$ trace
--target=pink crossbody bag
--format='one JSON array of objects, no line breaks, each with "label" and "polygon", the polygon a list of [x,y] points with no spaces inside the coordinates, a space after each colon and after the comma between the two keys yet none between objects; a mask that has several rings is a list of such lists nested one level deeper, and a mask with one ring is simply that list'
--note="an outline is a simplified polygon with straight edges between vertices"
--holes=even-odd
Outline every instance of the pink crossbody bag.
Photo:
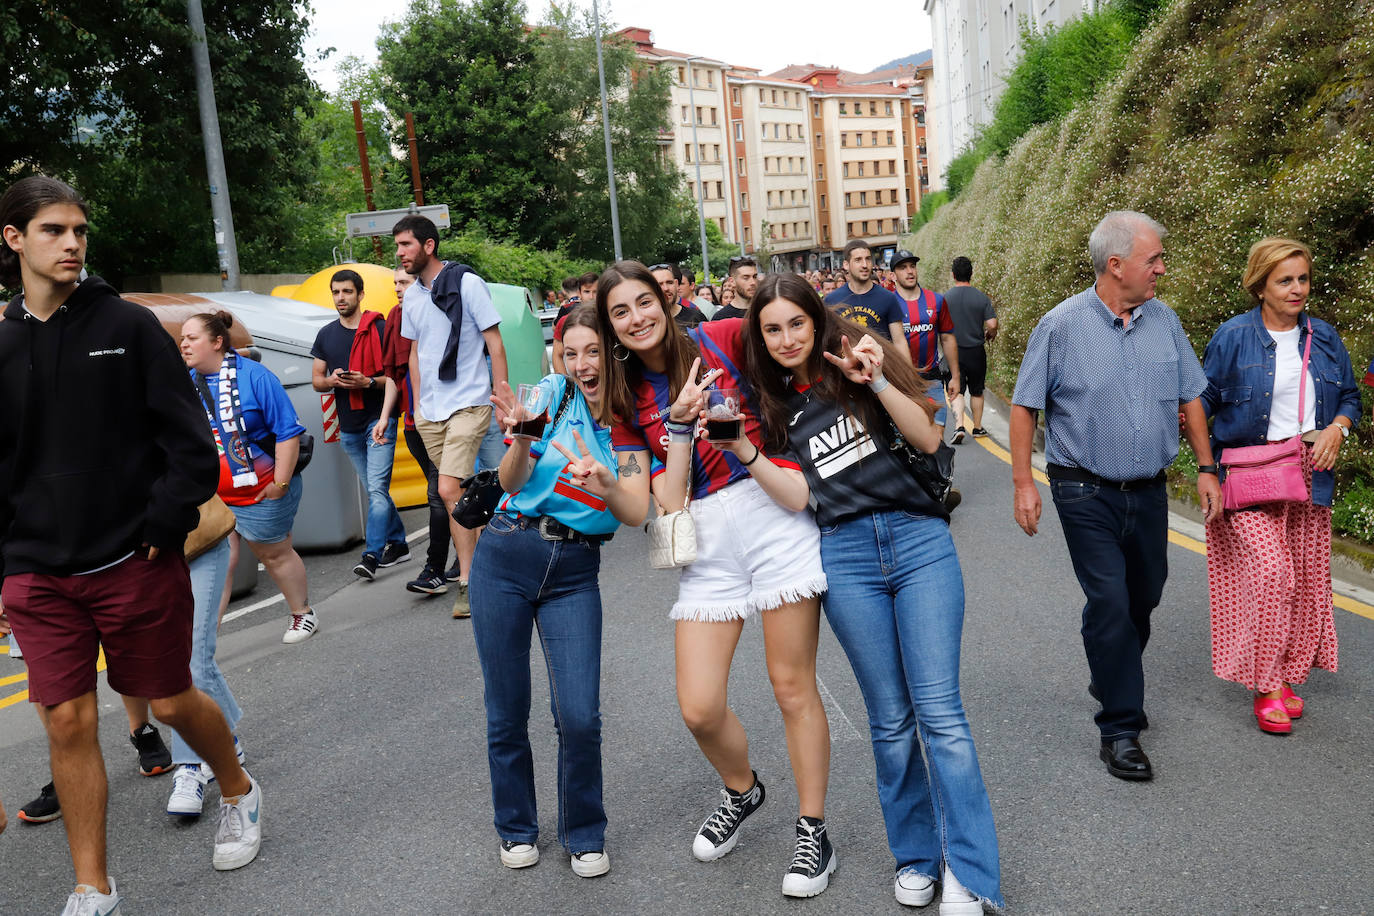
[{"label": "pink crossbody bag", "polygon": [[[1223,505],[1226,510],[1236,510],[1273,502],[1307,502],[1310,497],[1302,469],[1304,443],[1300,434],[1276,443],[1223,449],[1219,461],[1227,470],[1222,486]],[[1305,400],[1306,380],[1312,337],[1310,318],[1307,324],[1308,335],[1304,349],[1299,388],[1299,427],[1305,414]]]}]

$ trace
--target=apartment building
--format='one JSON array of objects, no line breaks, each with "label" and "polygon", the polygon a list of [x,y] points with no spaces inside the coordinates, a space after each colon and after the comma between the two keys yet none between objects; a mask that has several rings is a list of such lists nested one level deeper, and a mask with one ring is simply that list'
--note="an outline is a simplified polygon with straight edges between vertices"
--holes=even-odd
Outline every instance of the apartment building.
[{"label": "apartment building", "polygon": [[932,189],[943,188],[943,170],[970,143],[979,128],[990,120],[1005,85],[1005,78],[1021,56],[1020,37],[1023,24],[1036,31],[1059,26],[1082,14],[1096,10],[1107,0],[923,0],[924,8],[932,20],[934,79],[927,83],[928,116],[939,126],[934,141]]},{"label": "apartment building", "polygon": [[684,175],[694,200],[700,192],[705,217],[717,224],[725,237],[752,254],[769,253],[769,270],[796,270],[839,265],[843,246],[854,237],[869,240],[879,261],[891,254],[934,177],[928,161],[928,110],[923,77],[931,73],[928,61],[874,74],[856,74],[830,67],[800,64],[769,75],[712,58],[657,47],[649,30],[631,27],[619,33],[635,43],[638,56],[668,70],[671,77],[671,127],[660,134],[660,143]]},{"label": "apartment building", "polygon": [[772,254],[768,270],[804,269],[809,266],[811,252],[817,246],[815,196],[812,174],[814,155],[809,143],[808,86],[804,83],[760,77],[758,71],[738,67],[728,75],[732,110],[732,134],[738,145],[735,167],[740,184],[738,205],[743,217],[743,236],[746,246],[764,247]]}]

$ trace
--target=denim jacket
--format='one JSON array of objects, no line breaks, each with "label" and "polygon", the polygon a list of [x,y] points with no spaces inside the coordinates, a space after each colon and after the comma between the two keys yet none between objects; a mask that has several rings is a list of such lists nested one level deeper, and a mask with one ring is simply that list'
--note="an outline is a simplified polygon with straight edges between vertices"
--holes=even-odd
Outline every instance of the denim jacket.
[{"label": "denim jacket", "polygon": [[[1211,435],[1214,454],[1224,447],[1264,444],[1267,434],[1272,401],[1277,345],[1262,322],[1261,307],[1223,322],[1207,345],[1202,363],[1209,384],[1201,399],[1208,417],[1214,418]],[[1361,415],[1361,402],[1349,355],[1334,327],[1319,319],[1310,317],[1313,338],[1308,367],[1316,392],[1316,422],[1318,430],[1330,425],[1337,416],[1346,416],[1354,425]],[[1330,506],[1334,494],[1334,475],[1330,470],[1313,473],[1312,496],[1315,505]],[[1308,315],[1305,311],[1299,317],[1299,349],[1306,347]]]}]

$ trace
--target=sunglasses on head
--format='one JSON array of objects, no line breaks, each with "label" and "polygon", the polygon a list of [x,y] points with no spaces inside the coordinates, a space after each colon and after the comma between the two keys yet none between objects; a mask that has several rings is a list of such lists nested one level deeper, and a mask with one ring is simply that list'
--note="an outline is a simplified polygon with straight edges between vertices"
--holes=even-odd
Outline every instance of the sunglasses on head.
[{"label": "sunglasses on head", "polygon": [[650,272],[662,269],[671,270],[673,269],[673,265],[666,263],[661,263],[652,266],[649,268]]}]

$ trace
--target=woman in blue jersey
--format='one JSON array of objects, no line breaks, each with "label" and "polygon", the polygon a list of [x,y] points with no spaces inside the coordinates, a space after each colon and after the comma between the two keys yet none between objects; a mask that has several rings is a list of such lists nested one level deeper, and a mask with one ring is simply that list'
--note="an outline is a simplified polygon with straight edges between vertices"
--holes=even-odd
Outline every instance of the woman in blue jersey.
[{"label": "woman in blue jersey", "polygon": [[745,325],[745,369],[767,436],[764,448],[785,454],[801,466],[805,479],[773,490],[785,506],[813,504],[821,533],[821,555],[830,589],[824,603],[827,617],[851,663],[865,700],[873,743],[879,793],[891,851],[896,859],[895,896],[903,905],[922,906],[933,900],[935,881],[943,880],[941,916],[982,913],[983,903],[1002,908],[995,824],[957,685],[964,604],[962,577],[944,508],[913,480],[896,433],[917,449],[933,453],[941,439],[923,382],[893,346],[834,314],[801,277],[774,274],[762,281]]},{"label": "woman in blue jersey", "polygon": [[[205,407],[220,456],[219,495],[235,514],[237,535],[246,542],[285,597],[292,620],[281,641],[290,644],[302,642],[314,633],[319,623],[309,603],[306,568],[292,545],[291,532],[302,493],[302,480],[296,469],[301,434],[305,431],[280,381],[263,365],[239,356],[229,345],[233,316],[224,310],[194,315],[183,324],[180,348]],[[236,567],[238,543],[231,539],[232,556],[228,568]]]},{"label": "woman in blue jersey", "polygon": [[737,846],[742,823],[762,805],[767,793],[751,766],[746,731],[727,701],[730,668],[746,618],[760,616],[769,678],[783,720],[798,799],[794,854],[781,885],[785,895],[807,897],[824,892],[837,861],[824,823],[829,767],[829,731],[815,676],[821,593],[825,590],[817,530],[805,503],[784,508],[770,498],[776,482],[802,476],[795,466],[761,448],[760,427],[746,390],[740,408],[740,436],[733,453],[716,448],[695,434],[708,387],[745,389],[740,371],[743,322],[738,318],[718,319],[683,330],[670,318],[670,302],[641,263],[621,260],[602,272],[596,300],[603,348],[608,349],[600,420],[611,425],[621,478],[641,480],[650,456],[663,466],[654,476],[653,492],[660,505],[671,511],[687,503],[696,529],[697,559],[682,569],[677,600],[669,614],[675,623],[675,683],[682,718],[723,783],[720,804],[704,821],[693,840],[692,853],[700,861],[718,860]]},{"label": "woman in blue jersey", "polygon": [[[598,580],[600,548],[622,522],[638,524],[648,512],[648,486],[642,475],[636,486],[622,486],[614,470],[609,429],[597,424],[593,414],[601,396],[601,356],[593,307],[583,306],[569,313],[560,346],[567,375],[550,375],[539,383],[550,388],[552,421],[537,442],[512,437],[498,473],[505,496],[477,545],[470,588],[472,622],[484,680],[490,776],[501,862],[509,868],[525,868],[538,862],[538,825],[528,721],[531,703],[530,652],[532,628],[538,629],[548,671],[558,741],[558,839],[571,858],[571,869],[582,878],[600,876],[611,868],[604,841],[606,818],[603,806],[599,698],[602,611]],[[505,383],[492,398],[509,434],[518,420],[511,390]]]}]

